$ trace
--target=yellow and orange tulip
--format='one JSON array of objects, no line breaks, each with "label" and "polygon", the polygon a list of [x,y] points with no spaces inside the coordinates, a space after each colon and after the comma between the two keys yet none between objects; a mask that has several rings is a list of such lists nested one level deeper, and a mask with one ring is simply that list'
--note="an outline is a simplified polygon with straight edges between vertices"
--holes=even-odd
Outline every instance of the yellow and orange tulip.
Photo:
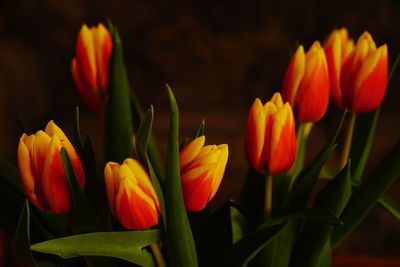
[{"label": "yellow and orange tulip", "polygon": [[106,91],[109,74],[109,63],[113,45],[111,36],[107,29],[101,23],[96,27],[88,28],[85,24],[82,26],[77,39],[76,48],[76,53],[75,57],[72,61],[71,68],[72,75],[79,93],[86,105],[93,111],[99,111],[100,107],[100,99],[106,95]]},{"label": "yellow and orange tulip", "polygon": [[160,211],[160,207],[158,199],[148,174],[144,168],[137,160],[128,158],[121,165],[114,162],[108,162],[105,167],[104,171],[109,205],[112,213],[121,223],[126,229],[133,230],[145,230],[157,224]]},{"label": "yellow and orange tulip", "polygon": [[189,211],[196,212],[204,209],[206,205],[215,195],[221,183],[225,170],[228,159],[228,144],[214,145],[210,145],[204,146],[205,142],[205,136],[200,136],[189,143],[184,147],[180,153],[180,168],[183,194],[186,208]]},{"label": "yellow and orange tulip", "polygon": [[312,122],[320,120],[326,112],[329,102],[329,77],[327,63],[324,51],[319,42],[317,40],[311,47],[305,55],[303,45],[300,45],[290,61],[288,68],[286,72],[282,88],[282,96],[284,101],[288,101],[295,111],[298,121],[303,122]]},{"label": "yellow and orange tulip", "polygon": [[382,101],[386,91],[388,76],[388,52],[386,44],[377,48],[372,36],[368,32],[364,32],[359,38],[355,46],[352,41],[348,38],[346,29],[334,30],[327,40],[324,47],[327,59],[331,80],[331,90],[333,98],[336,104],[343,109],[348,109],[355,113],[364,113],[376,109]]},{"label": "yellow and orange tulip", "polygon": [[80,159],[72,145],[61,129],[51,120],[47,125],[44,132],[41,130],[29,136],[23,134],[19,141],[18,150],[18,165],[20,177],[25,194],[35,207],[43,211],[59,214],[65,214],[69,212],[71,205],[71,199],[69,189],[61,160],[60,152],[61,148],[65,148],[70,158],[80,186],[83,190],[85,183],[84,173]]},{"label": "yellow and orange tulip", "polygon": [[258,97],[254,102],[249,113],[245,135],[245,149],[246,159],[252,168],[262,173],[275,174],[288,170],[292,165],[296,155],[296,142],[295,123],[291,107],[287,101],[284,105],[280,93],[276,93],[264,106]]}]

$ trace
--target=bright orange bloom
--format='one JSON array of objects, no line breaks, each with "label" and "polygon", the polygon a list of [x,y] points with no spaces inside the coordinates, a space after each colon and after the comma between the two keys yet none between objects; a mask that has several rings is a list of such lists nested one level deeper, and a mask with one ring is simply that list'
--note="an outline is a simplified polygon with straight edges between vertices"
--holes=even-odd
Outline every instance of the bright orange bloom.
[{"label": "bright orange bloom", "polygon": [[276,174],[285,171],[291,167],[295,158],[296,152],[296,143],[295,124],[292,109],[287,101],[284,105],[280,93],[275,93],[273,97],[263,106],[261,101],[257,98],[254,102],[249,113],[245,135],[245,151],[247,160],[252,168],[260,172],[265,172],[269,174]]},{"label": "bright orange bloom", "polygon": [[296,52],[293,56],[286,72],[282,88],[282,96],[284,101],[288,101],[295,111],[297,119],[301,122],[311,122],[320,120],[326,112],[329,102],[329,80],[328,69],[325,54],[319,42],[316,41],[305,55],[303,45],[299,46]]},{"label": "bright orange bloom", "polygon": [[200,136],[192,141],[184,147],[180,153],[180,168],[183,194],[186,208],[189,211],[196,212],[204,209],[206,205],[215,195],[219,187],[223,177],[228,158],[228,144],[214,145],[210,145],[204,146],[205,142],[205,136]]},{"label": "bright orange bloom", "polygon": [[27,198],[32,202],[34,206],[43,211],[50,212],[57,214],[65,214],[69,212],[71,205],[71,198],[64,170],[62,165],[60,153],[61,148],[65,148],[69,156],[80,186],[82,190],[85,184],[84,173],[80,159],[72,145],[61,129],[51,120],[47,125],[44,132],[41,130],[29,136],[23,134],[19,141],[18,150],[18,165],[20,177]]},{"label": "bright orange bloom", "polygon": [[108,200],[110,208],[113,214],[121,223],[126,229],[133,230],[145,230],[157,224],[160,211],[160,207],[158,199],[149,176],[143,166],[135,159],[128,158],[121,165],[114,162],[108,162],[105,167],[104,174],[106,183]]},{"label": "bright orange bloom", "polygon": [[96,27],[89,28],[84,24],[81,29],[78,36],[76,46],[76,57],[72,60],[71,71],[78,91],[86,105],[93,111],[99,111],[100,107],[100,98],[106,94],[106,91],[108,80],[109,63],[112,50],[112,39],[107,29],[101,23]]},{"label": "bright orange bloom", "polygon": [[364,32],[359,38],[355,47],[354,46],[352,40],[348,40],[346,28],[339,30],[335,30],[328,38],[324,47],[327,59],[331,80],[331,88],[333,99],[338,106],[344,109],[348,109],[355,113],[361,113],[370,111],[378,107],[382,101],[386,91],[388,75],[388,53],[386,44],[377,48],[371,36],[368,32]]}]

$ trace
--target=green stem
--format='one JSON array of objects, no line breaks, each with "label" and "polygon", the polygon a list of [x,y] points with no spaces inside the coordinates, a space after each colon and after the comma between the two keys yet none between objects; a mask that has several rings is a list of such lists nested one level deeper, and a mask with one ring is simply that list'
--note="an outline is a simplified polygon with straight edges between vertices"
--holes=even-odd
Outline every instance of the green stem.
[{"label": "green stem", "polygon": [[264,213],[264,217],[265,221],[269,219],[271,217],[272,209],[272,175],[267,175],[265,179],[265,194]]},{"label": "green stem", "polygon": [[349,158],[350,151],[353,135],[354,127],[356,118],[356,114],[355,113],[351,113],[351,116],[348,125],[342,152],[340,159],[340,162],[339,169],[343,169],[345,166]]},{"label": "green stem", "polygon": [[158,267],[165,267],[167,266],[163,256],[162,254],[159,246],[158,243],[154,243],[150,245],[150,247],[152,251],[154,257],[156,261]]}]

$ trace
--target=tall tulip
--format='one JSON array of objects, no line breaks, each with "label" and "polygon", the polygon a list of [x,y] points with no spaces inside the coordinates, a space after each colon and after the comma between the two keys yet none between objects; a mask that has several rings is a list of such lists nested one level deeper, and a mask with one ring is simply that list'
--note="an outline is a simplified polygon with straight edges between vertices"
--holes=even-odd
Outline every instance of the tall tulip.
[{"label": "tall tulip", "polygon": [[200,136],[192,141],[184,147],[180,153],[180,168],[183,194],[186,208],[189,211],[195,212],[204,209],[206,205],[215,195],[219,187],[223,177],[228,158],[228,144],[214,145],[210,145],[204,146],[205,142],[205,136]]},{"label": "tall tulip", "polygon": [[41,130],[29,136],[23,134],[19,141],[18,150],[18,165],[20,177],[25,194],[35,207],[43,211],[50,212],[57,214],[65,214],[69,212],[71,205],[71,199],[65,173],[62,165],[60,153],[61,148],[65,148],[71,160],[73,168],[77,176],[80,187],[83,189],[85,182],[83,169],[80,159],[72,145],[61,129],[51,120],[47,125],[44,132]]},{"label": "tall tulip", "polygon": [[296,52],[293,56],[286,72],[282,88],[282,96],[285,101],[288,101],[295,111],[298,121],[303,122],[312,122],[320,120],[326,112],[329,102],[329,77],[327,64],[325,54],[319,42],[316,40],[305,55],[303,45],[299,46]]},{"label": "tall tulip", "polygon": [[99,111],[100,107],[100,99],[103,98],[102,101],[106,101],[106,91],[109,74],[109,63],[112,50],[112,39],[107,29],[100,22],[97,27],[88,28],[85,24],[82,26],[77,39],[76,46],[76,53],[75,57],[72,61],[71,68],[72,75],[79,93],[87,106],[93,111]]},{"label": "tall tulip", "polygon": [[158,223],[158,216],[160,212],[160,207],[159,202],[149,176],[144,168],[137,160],[128,158],[121,165],[114,162],[108,162],[105,167],[104,171],[109,205],[112,213],[121,223],[126,229],[133,230],[144,230],[150,228]]},{"label": "tall tulip", "polygon": [[296,153],[296,141],[295,124],[292,109],[287,101],[284,105],[280,93],[276,93],[264,106],[258,97],[254,102],[249,113],[245,135],[245,148],[246,158],[252,168],[262,173],[275,174],[288,170],[292,166]]},{"label": "tall tulip", "polygon": [[324,47],[327,57],[328,65],[331,78],[331,90],[333,98],[336,104],[343,109],[348,109],[355,113],[364,113],[376,109],[382,101],[386,91],[388,75],[388,52],[386,44],[377,48],[372,36],[368,32],[364,32],[359,38],[355,46],[352,45],[352,41],[348,39],[346,29],[335,30],[328,38]]}]

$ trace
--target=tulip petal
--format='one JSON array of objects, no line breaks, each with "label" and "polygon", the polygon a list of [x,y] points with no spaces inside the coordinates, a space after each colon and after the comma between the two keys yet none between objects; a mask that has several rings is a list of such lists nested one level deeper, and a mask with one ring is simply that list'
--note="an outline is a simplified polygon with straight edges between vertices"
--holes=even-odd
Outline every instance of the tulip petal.
[{"label": "tulip petal", "polygon": [[205,141],[205,135],[198,137],[186,145],[182,150],[179,155],[180,161],[180,165],[181,171],[185,169],[187,164],[194,160],[204,145]]},{"label": "tulip petal", "polygon": [[298,88],[302,79],[304,73],[305,63],[305,58],[304,49],[302,45],[300,45],[291,60],[287,69],[282,87],[282,95],[284,100],[289,102],[293,106],[294,106]]},{"label": "tulip petal", "polygon": [[204,209],[210,197],[212,190],[212,183],[213,183],[211,175],[215,165],[211,166],[203,166],[191,171],[186,174],[182,176],[182,189],[184,194],[184,198],[185,204],[187,210],[192,212],[196,212]]},{"label": "tulip petal", "polygon": [[386,91],[388,76],[388,59],[387,46],[383,45],[368,56],[360,70],[355,80],[353,94],[350,96],[352,105],[351,110],[356,113],[368,112],[378,107],[382,101]]},{"label": "tulip petal", "polygon": [[222,181],[222,179],[224,175],[225,170],[228,159],[228,153],[229,155],[228,149],[228,145],[226,144],[222,144],[217,147],[219,152],[218,155],[218,159],[214,172],[214,178],[211,186],[212,190],[208,200],[209,201],[214,197]]},{"label": "tulip petal", "polygon": [[108,76],[108,69],[112,48],[112,41],[111,37],[109,33],[102,23],[99,23],[97,27],[92,29],[93,38],[95,46],[96,52],[96,58],[97,68],[99,76],[100,81],[100,89],[106,90],[107,86]]},{"label": "tulip petal", "polygon": [[51,211],[56,214],[63,214],[67,213],[70,209],[70,194],[69,189],[64,171],[61,160],[60,152],[61,148],[61,141],[57,135],[53,135],[50,142],[49,147],[48,147],[44,164],[43,174],[42,178],[43,182],[43,191],[46,198]]},{"label": "tulip petal", "polygon": [[118,187],[117,185],[118,181],[116,181],[118,178],[115,174],[117,170],[118,170],[120,165],[118,163],[112,162],[108,162],[105,167],[104,172],[105,181],[106,185],[108,202],[112,213],[115,215],[116,213],[115,205],[114,201],[118,192]]}]

